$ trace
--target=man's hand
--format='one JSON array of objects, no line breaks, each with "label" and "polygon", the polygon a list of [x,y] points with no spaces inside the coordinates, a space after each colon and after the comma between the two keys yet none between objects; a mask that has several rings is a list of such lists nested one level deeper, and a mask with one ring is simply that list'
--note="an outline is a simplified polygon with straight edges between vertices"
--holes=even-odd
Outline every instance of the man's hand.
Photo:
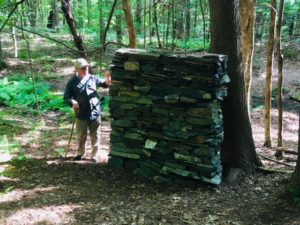
[{"label": "man's hand", "polygon": [[111,85],[111,72],[108,70],[107,69],[104,73],[104,75],[106,79],[106,85],[109,86]]},{"label": "man's hand", "polygon": [[75,113],[78,113],[79,111],[79,105],[77,101],[72,99],[72,101],[71,99],[73,109]]}]

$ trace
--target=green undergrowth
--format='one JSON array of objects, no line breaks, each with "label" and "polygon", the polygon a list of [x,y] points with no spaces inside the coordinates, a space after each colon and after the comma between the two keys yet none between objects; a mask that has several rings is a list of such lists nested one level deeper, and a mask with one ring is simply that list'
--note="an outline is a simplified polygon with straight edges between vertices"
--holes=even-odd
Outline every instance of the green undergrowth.
[{"label": "green undergrowth", "polygon": [[0,80],[0,104],[2,104],[12,108],[29,108],[36,109],[38,108],[43,111],[58,110],[64,112],[69,112],[71,108],[66,105],[63,101],[62,94],[53,92],[50,90],[51,86],[50,83],[40,80],[34,83],[31,78],[22,78],[17,80],[13,78],[8,78],[6,77]]}]

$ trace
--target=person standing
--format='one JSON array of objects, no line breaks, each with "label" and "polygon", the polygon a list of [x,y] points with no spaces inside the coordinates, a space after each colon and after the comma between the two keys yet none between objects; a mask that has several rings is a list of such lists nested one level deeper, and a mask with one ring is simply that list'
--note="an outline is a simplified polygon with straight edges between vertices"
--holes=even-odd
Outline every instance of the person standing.
[{"label": "person standing", "polygon": [[74,160],[80,160],[85,158],[86,152],[85,153],[88,130],[90,135],[92,152],[91,156],[93,161],[96,161],[96,155],[99,149],[100,145],[100,134],[101,116],[100,99],[97,90],[98,87],[107,88],[111,85],[111,80],[110,71],[105,71],[105,75],[106,79],[101,79],[98,77],[89,73],[89,69],[90,65],[84,58],[80,58],[75,61],[75,74],[68,82],[65,89],[64,96],[64,100],[69,106],[73,107],[75,113],[76,119],[76,127],[78,139],[78,145],[77,154]]}]

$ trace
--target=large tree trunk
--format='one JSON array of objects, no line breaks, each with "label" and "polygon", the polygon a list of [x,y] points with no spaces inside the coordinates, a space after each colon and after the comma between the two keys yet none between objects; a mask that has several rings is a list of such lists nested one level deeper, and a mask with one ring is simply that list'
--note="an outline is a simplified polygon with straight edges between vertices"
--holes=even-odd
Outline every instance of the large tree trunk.
[{"label": "large tree trunk", "polygon": [[256,4],[256,0],[240,0],[241,12],[241,33],[242,53],[242,57],[244,68],[244,73],[246,89],[246,93],[248,108],[250,110],[251,83],[252,79],[252,66],[253,62],[254,42],[254,29],[256,10],[255,11]]},{"label": "large tree trunk", "polygon": [[125,14],[125,18],[127,25],[129,37],[129,47],[131,48],[135,48],[137,47],[137,43],[135,30],[134,26],[133,19],[131,11],[131,7],[128,0],[122,0],[123,8]]},{"label": "large tree trunk", "polygon": [[245,84],[242,67],[242,59],[240,38],[240,27],[239,12],[240,14],[239,0],[210,0],[211,20],[211,52],[215,53],[228,55],[228,71],[231,81],[228,87],[228,96],[222,104],[224,123],[224,140],[221,153],[222,159],[222,163],[226,172],[233,168],[239,168],[243,170],[248,174],[254,174],[256,166],[261,165],[261,164],[256,154],[248,112],[245,88]]},{"label": "large tree trunk", "polygon": [[[300,155],[298,154],[298,157],[295,169],[290,182],[286,189],[282,192],[280,197],[281,197],[289,202],[294,202],[294,199],[300,197]],[[298,138],[298,152],[299,154],[300,152],[300,109],[299,112],[299,119]]]},{"label": "large tree trunk", "polygon": [[271,0],[272,2],[271,9],[271,17],[269,29],[269,36],[267,54],[266,76],[265,83],[265,139],[264,146],[270,147],[272,146],[271,135],[271,102],[272,80],[273,67],[274,49],[275,33],[276,13],[276,6],[277,8],[276,0]]},{"label": "large tree trunk", "polygon": [[[299,197],[300,195],[300,157],[298,153],[298,156],[296,167],[291,180],[290,187],[291,188],[295,190],[298,190]],[[298,137],[298,152],[299,154],[300,152],[300,109],[299,112],[299,120]]]},{"label": "large tree trunk", "polygon": [[75,19],[73,13],[71,2],[70,0],[61,0],[62,8],[63,13],[69,26],[71,33],[72,33],[75,44],[75,45],[80,52],[80,56],[84,58],[87,58],[87,54],[83,45],[83,41],[81,37],[77,33],[76,24]]}]

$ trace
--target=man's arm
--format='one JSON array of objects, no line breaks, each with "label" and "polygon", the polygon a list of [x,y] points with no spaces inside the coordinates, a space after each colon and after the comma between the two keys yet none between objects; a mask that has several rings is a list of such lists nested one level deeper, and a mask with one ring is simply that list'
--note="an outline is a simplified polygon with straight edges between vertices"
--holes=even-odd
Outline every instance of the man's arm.
[{"label": "man's arm", "polygon": [[101,79],[97,77],[97,87],[108,88],[111,84],[111,72],[108,70],[107,69],[104,73],[105,79]]},{"label": "man's arm", "polygon": [[70,106],[73,107],[74,111],[77,112],[79,111],[79,105],[77,101],[72,97],[74,97],[72,93],[72,80],[70,80],[67,84],[66,89],[65,87],[64,98],[64,102]]}]

